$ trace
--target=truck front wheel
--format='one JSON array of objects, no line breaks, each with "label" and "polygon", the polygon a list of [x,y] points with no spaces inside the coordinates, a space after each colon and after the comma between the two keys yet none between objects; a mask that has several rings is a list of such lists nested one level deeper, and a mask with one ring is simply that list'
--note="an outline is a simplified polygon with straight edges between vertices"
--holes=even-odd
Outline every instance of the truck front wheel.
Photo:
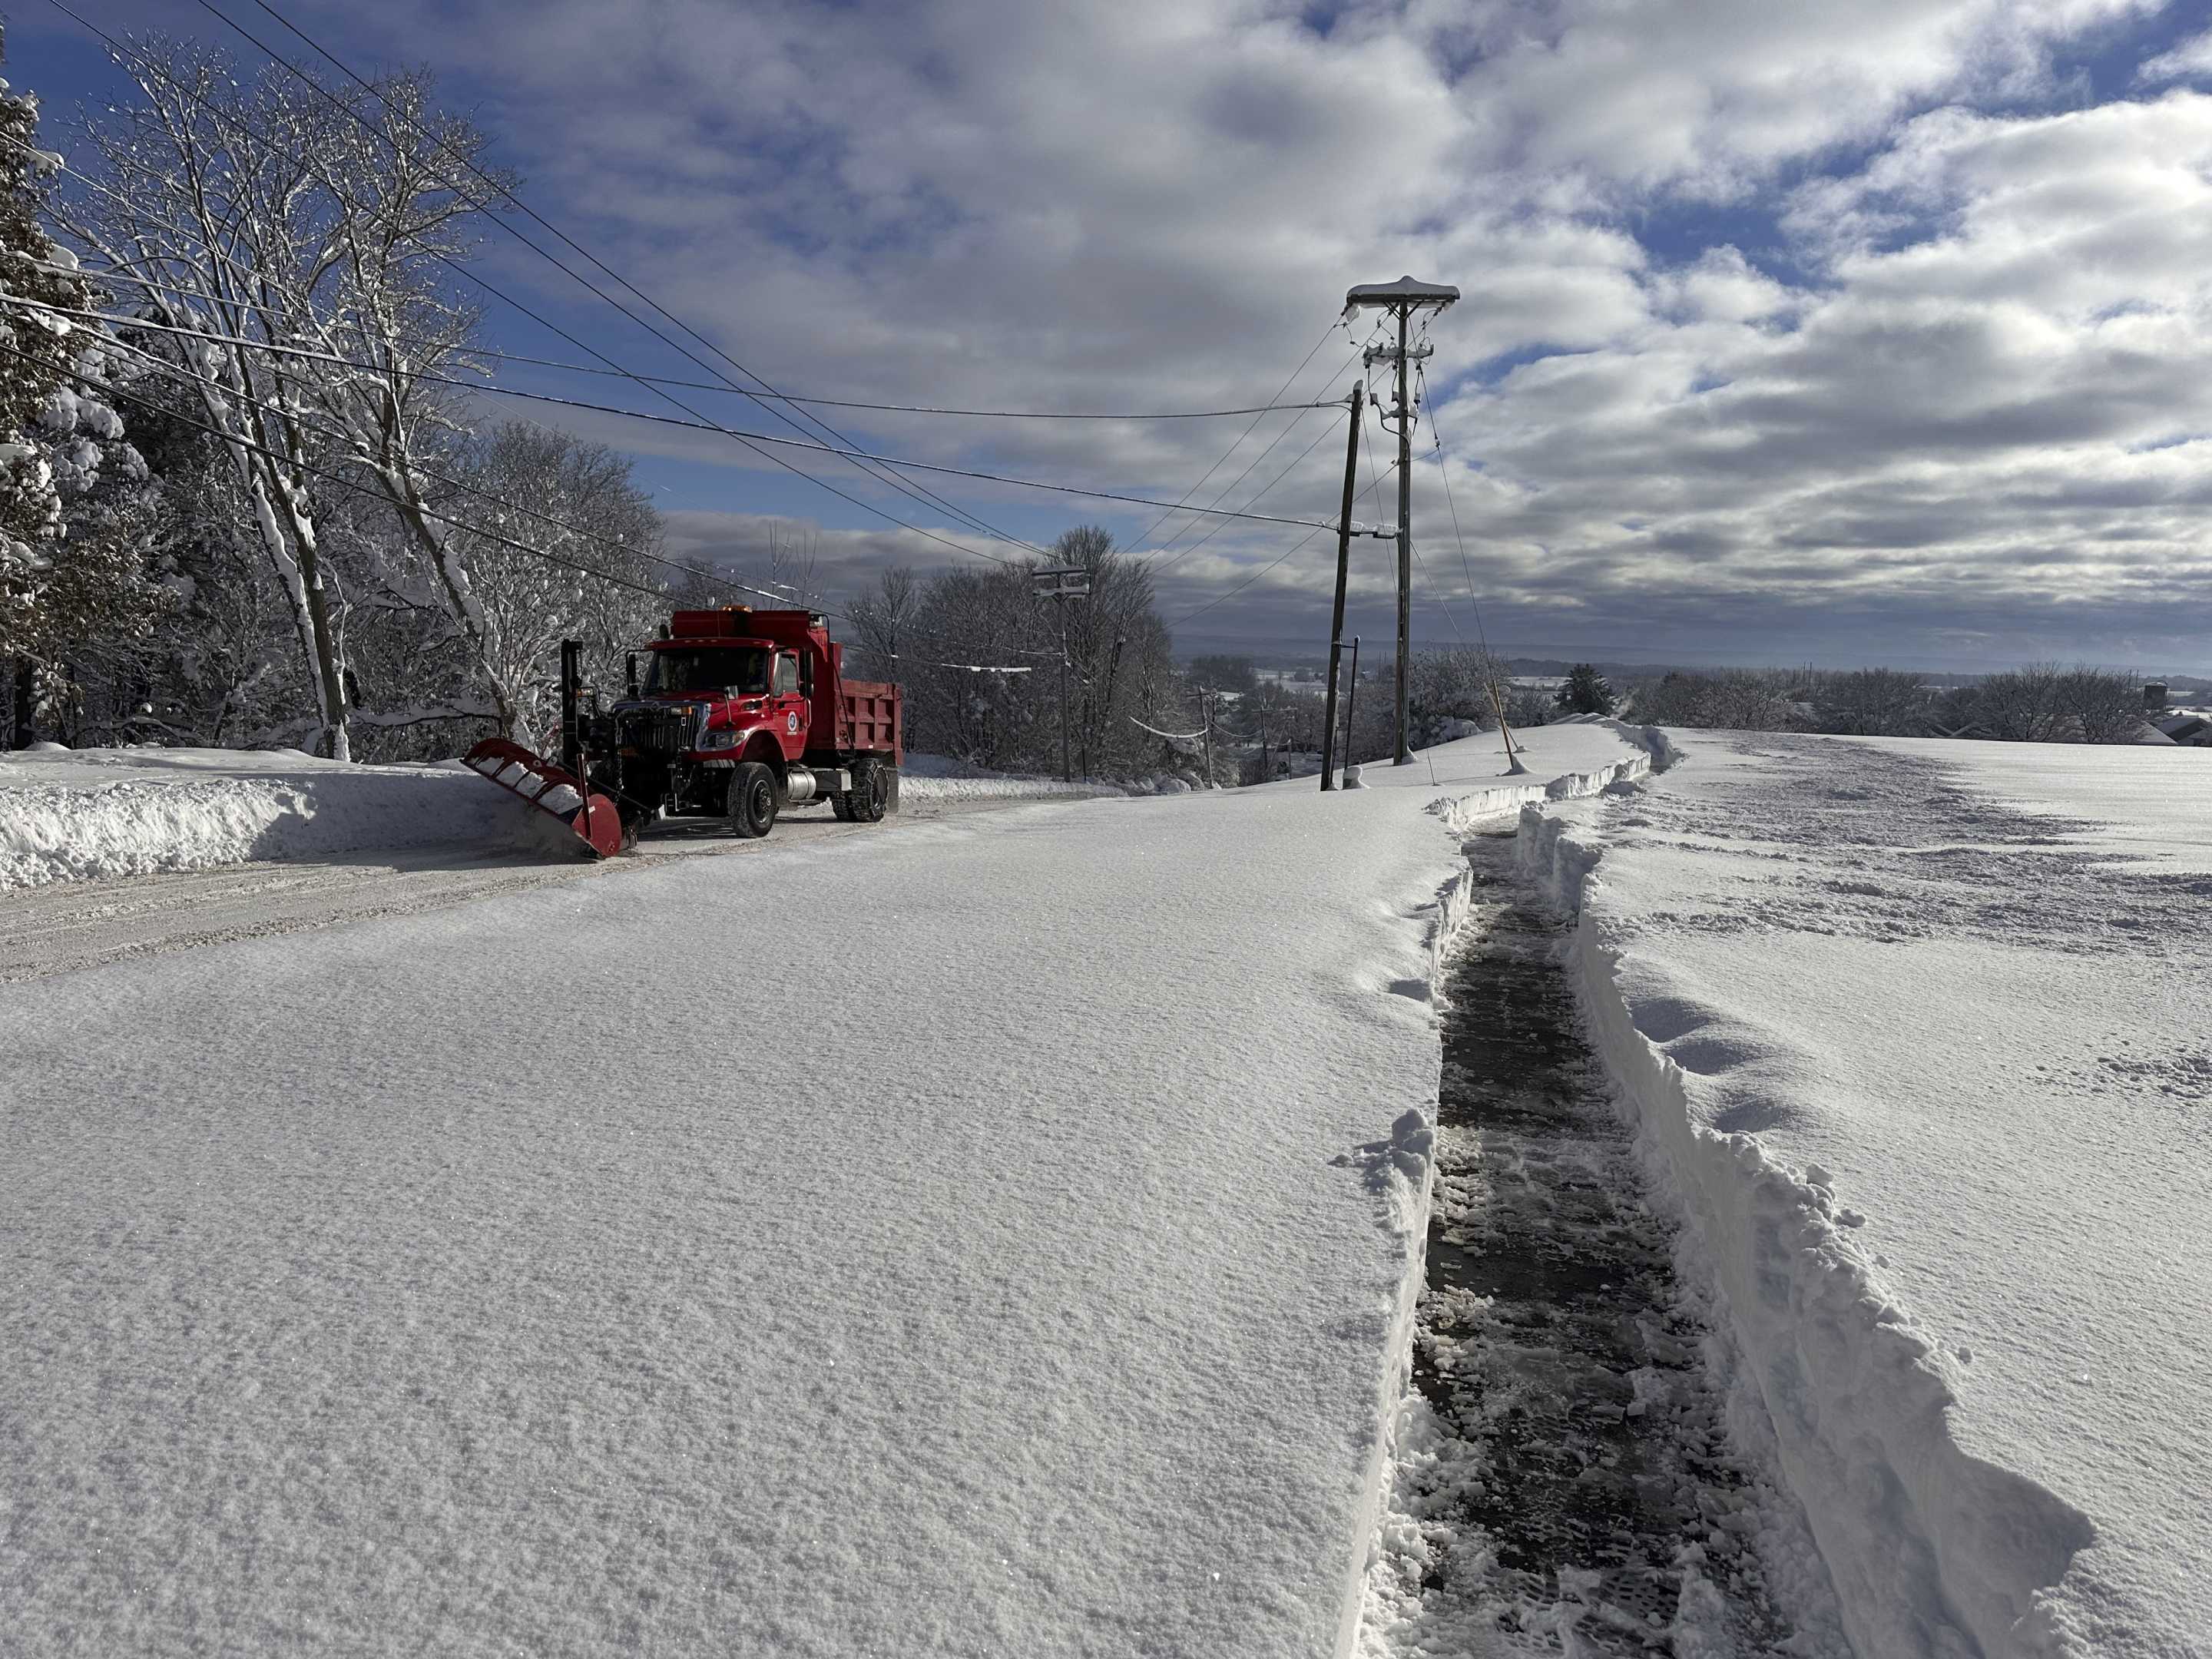
[{"label": "truck front wheel", "polygon": [[781,795],[774,771],[765,763],[741,762],[733,768],[726,799],[726,810],[732,833],[745,839],[766,836],[776,819]]},{"label": "truck front wheel", "polygon": [[851,788],[845,799],[845,815],[855,822],[877,823],[897,808],[897,775],[896,769],[877,759],[864,757],[855,762],[851,769]]}]

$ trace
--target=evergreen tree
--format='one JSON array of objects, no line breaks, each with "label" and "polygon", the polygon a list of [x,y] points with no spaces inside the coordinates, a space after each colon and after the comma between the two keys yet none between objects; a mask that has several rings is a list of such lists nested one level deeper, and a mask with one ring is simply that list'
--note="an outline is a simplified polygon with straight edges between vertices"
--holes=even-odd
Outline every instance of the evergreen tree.
[{"label": "evergreen tree", "polygon": [[9,662],[15,740],[33,736],[39,711],[68,691],[62,665],[88,644],[143,632],[164,595],[144,577],[144,542],[154,514],[144,462],[123,438],[123,422],[77,375],[105,376],[113,368],[106,337],[79,321],[31,308],[25,301],[77,310],[96,309],[97,295],[39,222],[48,179],[60,159],[37,149],[38,103],[0,83],[0,659]]},{"label": "evergreen tree", "polygon": [[1613,691],[1592,664],[1574,664],[1556,699],[1558,706],[1572,713],[1608,715],[1613,713],[1617,703]]}]

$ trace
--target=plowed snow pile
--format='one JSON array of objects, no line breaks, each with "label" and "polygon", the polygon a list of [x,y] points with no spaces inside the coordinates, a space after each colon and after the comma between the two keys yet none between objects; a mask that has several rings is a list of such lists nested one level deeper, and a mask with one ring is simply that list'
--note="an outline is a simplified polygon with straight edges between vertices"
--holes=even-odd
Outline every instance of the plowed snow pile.
[{"label": "plowed snow pile", "polygon": [[[175,872],[258,860],[320,860],[334,854],[442,847],[495,847],[570,858],[580,855],[572,836],[509,792],[493,787],[453,761],[430,765],[347,765],[288,750],[266,751],[149,748],[75,750],[44,746],[0,755],[0,890],[52,882]],[[1000,775],[929,756],[908,755],[902,796],[913,804],[1121,796],[1121,788]]]},{"label": "plowed snow pile", "polygon": [[64,750],[55,746],[0,756],[0,890],[52,882],[196,870],[256,860],[318,858],[337,853],[448,845],[493,845],[565,851],[565,832],[523,801],[455,765],[346,765],[292,750],[258,751],[187,749]]},{"label": "plowed snow pile", "polygon": [[1522,819],[1522,856],[1582,915],[1574,944],[1593,1031],[1711,1273],[1843,1602],[1856,1650],[1869,1659],[2054,1654],[2169,1659],[2212,1650],[2212,752],[1674,732],[1680,761],[1632,793]]},{"label": "plowed snow pile", "polygon": [[0,1645],[12,1655],[295,1654],[1193,1656],[1194,1659],[1325,1659],[1348,1635],[1380,1472],[1380,1426],[1401,1393],[1438,1053],[1429,990],[1439,890],[1464,867],[1438,800],[1511,807],[1570,770],[1594,787],[1631,752],[1608,732],[1537,733],[1536,788],[1497,791],[1494,744],[1455,744],[1351,795],[1297,785],[1170,799],[1041,804],[555,884],[452,908],[117,963],[7,988],[0,1035]]}]

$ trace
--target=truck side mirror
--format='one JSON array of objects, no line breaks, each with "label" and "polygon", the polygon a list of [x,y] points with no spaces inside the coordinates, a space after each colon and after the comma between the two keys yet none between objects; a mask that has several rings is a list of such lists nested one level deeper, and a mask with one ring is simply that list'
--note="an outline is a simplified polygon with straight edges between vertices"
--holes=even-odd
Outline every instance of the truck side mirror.
[{"label": "truck side mirror", "polygon": [[811,698],[813,695],[815,678],[813,655],[811,651],[802,653],[799,658],[799,688],[802,693]]},{"label": "truck side mirror", "polygon": [[630,653],[626,655],[626,675],[627,696],[633,700],[640,696],[640,689],[637,653]]}]

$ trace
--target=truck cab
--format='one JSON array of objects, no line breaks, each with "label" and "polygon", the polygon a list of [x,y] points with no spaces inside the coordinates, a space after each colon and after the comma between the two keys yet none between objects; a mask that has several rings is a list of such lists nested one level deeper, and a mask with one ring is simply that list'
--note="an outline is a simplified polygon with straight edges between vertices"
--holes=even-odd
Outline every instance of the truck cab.
[{"label": "truck cab", "polygon": [[898,767],[903,759],[898,687],[842,679],[842,646],[831,640],[819,612],[732,608],[679,611],[645,652],[642,678],[634,677],[630,692],[602,716],[592,735],[592,784],[605,788],[629,817],[726,816],[740,835],[764,835],[782,807],[826,797],[840,818],[873,822],[896,808]]}]

